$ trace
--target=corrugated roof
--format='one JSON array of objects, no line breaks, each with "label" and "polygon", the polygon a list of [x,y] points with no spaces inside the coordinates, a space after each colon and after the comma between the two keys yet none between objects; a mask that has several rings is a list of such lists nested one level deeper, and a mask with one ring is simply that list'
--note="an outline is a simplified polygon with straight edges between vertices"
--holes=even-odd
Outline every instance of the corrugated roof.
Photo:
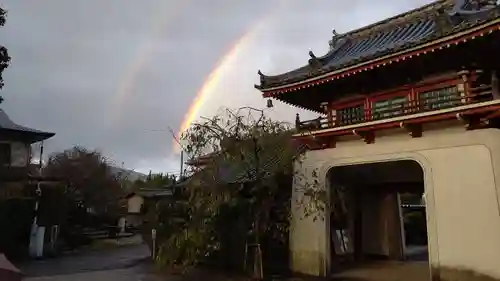
[{"label": "corrugated roof", "polygon": [[[331,42],[331,50],[324,56],[316,58],[311,51],[308,65],[283,74],[272,76],[263,75],[259,70],[261,78],[261,84],[255,87],[261,89],[275,87],[297,82],[369,60],[374,59],[393,52],[402,50],[437,39],[441,37],[467,29],[492,19],[500,17],[499,6],[485,4],[489,1],[480,1],[485,6],[475,7],[471,0],[441,0],[363,28],[341,35],[335,35]],[[443,20],[449,23],[450,27],[445,30],[441,24]],[[447,12],[439,11],[446,8]]]}]

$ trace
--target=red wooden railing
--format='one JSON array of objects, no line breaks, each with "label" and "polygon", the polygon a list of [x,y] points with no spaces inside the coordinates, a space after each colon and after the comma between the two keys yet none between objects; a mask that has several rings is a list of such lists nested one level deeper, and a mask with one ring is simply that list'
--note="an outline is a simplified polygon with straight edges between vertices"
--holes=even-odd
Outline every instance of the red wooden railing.
[{"label": "red wooden railing", "polygon": [[425,112],[440,110],[468,104],[478,103],[494,99],[495,91],[490,80],[485,83],[482,79],[478,79],[482,73],[481,71],[464,71],[456,73],[434,77],[412,85],[407,85],[388,91],[373,94],[366,97],[353,97],[345,100],[329,103],[325,107],[326,111],[325,115],[312,120],[301,121],[297,114],[296,125],[299,130],[316,130],[350,125]]}]

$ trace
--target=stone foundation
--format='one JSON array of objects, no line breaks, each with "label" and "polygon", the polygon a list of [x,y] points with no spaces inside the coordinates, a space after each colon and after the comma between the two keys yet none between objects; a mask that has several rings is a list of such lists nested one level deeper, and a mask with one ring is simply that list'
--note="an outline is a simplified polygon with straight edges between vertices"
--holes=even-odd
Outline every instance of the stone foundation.
[{"label": "stone foundation", "polygon": [[297,273],[315,276],[325,276],[326,274],[325,263],[325,259],[324,254],[318,251],[291,251],[291,266],[294,272]]}]

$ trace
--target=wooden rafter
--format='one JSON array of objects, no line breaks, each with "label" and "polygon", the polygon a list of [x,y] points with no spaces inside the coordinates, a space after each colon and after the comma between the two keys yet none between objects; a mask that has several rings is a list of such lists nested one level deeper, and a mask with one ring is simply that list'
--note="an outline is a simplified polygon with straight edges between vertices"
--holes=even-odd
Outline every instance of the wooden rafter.
[{"label": "wooden rafter", "polygon": [[415,138],[422,137],[423,128],[421,123],[415,123],[405,122],[401,122],[400,125],[401,128],[406,129],[411,137]]},{"label": "wooden rafter", "polygon": [[465,125],[466,130],[473,130],[486,127],[488,122],[481,118],[479,114],[471,114],[457,113],[456,116],[458,120],[462,121]]}]

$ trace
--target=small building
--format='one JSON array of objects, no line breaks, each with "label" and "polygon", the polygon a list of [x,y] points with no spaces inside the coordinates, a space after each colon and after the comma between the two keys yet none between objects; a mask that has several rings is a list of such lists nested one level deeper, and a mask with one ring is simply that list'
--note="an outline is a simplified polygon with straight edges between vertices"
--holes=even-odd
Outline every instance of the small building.
[{"label": "small building", "polygon": [[[27,213],[25,208],[31,204],[35,205],[33,199],[39,195],[37,188],[42,185],[50,185],[61,180],[52,178],[44,177],[40,174],[40,165],[35,165],[31,164],[32,144],[46,140],[54,136],[54,133],[46,132],[25,127],[14,123],[4,111],[0,108],[0,203],[3,211],[7,211],[16,216],[8,215],[3,217],[0,224],[0,229],[2,229],[2,238],[0,242],[0,251],[9,257],[21,257],[28,253],[28,247],[30,243],[26,236],[32,226],[36,226],[33,222],[32,212]],[[52,235],[48,240],[53,240]]]},{"label": "small building", "polygon": [[[500,279],[500,119],[500,95],[499,91],[500,65],[500,7],[495,0],[440,0],[359,29],[341,34],[335,32],[329,42],[330,50],[322,57],[310,52],[306,66],[278,75],[266,75],[259,71],[260,84],[255,86],[263,93],[263,98],[274,99],[318,114],[319,118],[303,121],[297,113],[295,139],[309,147],[301,161],[296,162],[296,171],[305,177],[294,181],[290,241],[291,268],[296,272],[320,276],[356,277],[356,269],[370,261],[383,259],[391,261],[384,270],[390,270],[394,264],[407,266],[412,274],[419,274],[422,280],[456,280],[457,276],[472,273]],[[401,196],[406,193],[425,194],[425,215],[427,238],[426,253],[417,260],[410,256],[416,248],[405,241]],[[304,216],[305,208],[297,203],[305,195],[300,188],[309,184],[327,191],[329,198],[323,221]],[[381,272],[369,267],[366,272],[373,276]],[[396,280],[404,280],[406,276],[395,276]],[[396,271],[382,271],[392,276]]]},{"label": "small building", "polygon": [[127,208],[126,225],[134,228],[138,227],[142,224],[145,210],[146,204],[151,203],[155,205],[157,201],[161,200],[163,198],[169,197],[173,195],[173,189],[167,188],[156,188],[142,189],[128,193],[125,197],[127,200]]},{"label": "small building", "polygon": [[0,186],[0,192],[4,192],[7,197],[13,196],[13,194],[8,195],[16,190],[20,192],[27,183],[31,181],[42,180],[39,174],[39,166],[31,164],[32,144],[43,141],[55,135],[54,133],[46,132],[33,129],[19,125],[13,122],[4,111],[0,108]]}]

